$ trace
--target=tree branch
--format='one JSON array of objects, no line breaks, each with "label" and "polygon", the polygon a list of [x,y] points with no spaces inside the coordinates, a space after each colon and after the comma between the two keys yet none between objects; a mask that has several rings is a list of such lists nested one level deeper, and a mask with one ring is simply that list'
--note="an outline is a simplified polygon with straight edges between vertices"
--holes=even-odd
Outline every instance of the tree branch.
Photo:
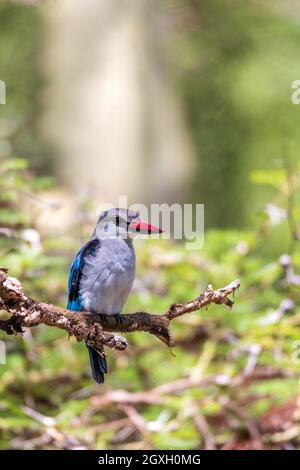
[{"label": "tree branch", "polygon": [[240,281],[236,280],[221,289],[214,291],[211,285],[196,299],[185,304],[173,304],[165,314],[150,314],[143,311],[130,314],[123,314],[121,323],[113,316],[70,311],[60,307],[44,303],[25,296],[21,283],[16,279],[8,276],[6,269],[0,269],[0,309],[9,312],[12,316],[7,320],[0,320],[0,329],[9,334],[22,334],[25,327],[32,327],[42,324],[63,329],[80,341],[89,341],[96,349],[104,345],[114,349],[123,350],[128,347],[127,339],[111,333],[116,332],[124,333],[138,331],[143,331],[154,335],[167,345],[172,346],[172,340],[169,329],[170,322],[180,316],[203,308],[213,303],[226,305],[231,308],[235,302],[229,299],[229,295],[234,294],[240,285]]}]

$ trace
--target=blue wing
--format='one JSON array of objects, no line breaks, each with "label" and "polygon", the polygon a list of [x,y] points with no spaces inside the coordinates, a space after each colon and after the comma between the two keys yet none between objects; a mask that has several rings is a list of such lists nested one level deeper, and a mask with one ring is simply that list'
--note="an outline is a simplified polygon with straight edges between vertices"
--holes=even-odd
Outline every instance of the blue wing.
[{"label": "blue wing", "polygon": [[[86,243],[78,252],[71,266],[68,284],[68,300],[67,309],[75,311],[80,311],[84,309],[80,294],[80,282],[86,257],[95,255],[101,244],[100,240],[97,238]],[[86,343],[89,353],[93,378],[98,384],[104,383],[104,374],[107,373],[107,364],[103,349],[96,351],[87,341]]]},{"label": "blue wing", "polygon": [[97,238],[95,238],[86,243],[79,251],[76,256],[71,266],[68,284],[68,300],[67,309],[75,311],[80,311],[84,309],[81,298],[80,293],[80,282],[85,261],[86,256],[93,256],[96,252],[100,246],[100,240]]}]

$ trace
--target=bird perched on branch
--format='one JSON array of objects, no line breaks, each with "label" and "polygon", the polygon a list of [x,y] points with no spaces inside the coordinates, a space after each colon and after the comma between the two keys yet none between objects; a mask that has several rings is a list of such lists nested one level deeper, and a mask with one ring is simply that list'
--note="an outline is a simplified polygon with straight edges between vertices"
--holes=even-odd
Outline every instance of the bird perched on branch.
[{"label": "bird perched on branch", "polygon": [[[115,208],[101,213],[91,239],[83,245],[76,255],[71,267],[68,286],[68,302],[67,309],[75,311],[87,311],[107,315],[116,315],[117,321],[122,321],[120,314],[130,292],[135,276],[135,254],[132,242],[137,233],[162,233],[161,229],[149,224],[140,221],[138,213],[130,210]],[[89,354],[93,377],[96,382],[100,384],[104,382],[104,375],[107,371],[107,363],[103,349],[98,351],[88,342],[86,342]]]}]

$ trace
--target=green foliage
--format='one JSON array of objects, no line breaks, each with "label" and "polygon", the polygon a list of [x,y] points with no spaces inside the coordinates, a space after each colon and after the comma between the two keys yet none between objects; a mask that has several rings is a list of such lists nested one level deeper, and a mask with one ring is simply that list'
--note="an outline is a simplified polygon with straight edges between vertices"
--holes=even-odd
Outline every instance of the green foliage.
[{"label": "green foliage", "polygon": [[[218,448],[236,438],[236,430],[229,420],[236,419],[242,430],[245,423],[223,407],[224,397],[241,407],[250,417],[259,421],[272,405],[284,403],[298,393],[298,365],[292,361],[295,340],[299,338],[299,316],[286,312],[281,319],[270,321],[270,313],[278,310],[282,300],[289,296],[297,304],[300,299],[298,289],[287,286],[284,271],[278,261],[278,256],[263,249],[274,229],[264,218],[261,222],[269,230],[211,230],[206,233],[204,249],[199,252],[187,252],[184,246],[167,241],[149,241],[137,244],[138,276],[139,281],[126,306],[128,312],[144,309],[162,313],[173,301],[182,302],[195,298],[209,282],[218,288],[237,277],[241,278],[241,288],[232,311],[216,304],[205,310],[182,317],[171,325],[176,344],[171,352],[155,338],[144,333],[128,334],[130,348],[124,353],[107,351],[110,372],[103,388],[93,384],[90,375],[88,358],[85,346],[68,339],[65,333],[53,328],[39,327],[28,332],[23,339],[1,336],[7,347],[7,364],[0,367],[0,448],[77,448],[102,448],[151,447],[165,449],[192,449],[204,446],[204,437],[197,427],[195,417],[199,412],[206,418]],[[76,237],[48,237],[40,234],[41,244],[39,249],[23,238],[25,228],[36,230],[31,212],[24,211],[22,193],[29,191],[37,198],[38,194],[33,188],[43,187],[44,179],[37,182],[22,159],[1,162],[1,177],[5,190],[1,195],[0,205],[12,214],[5,227],[11,230],[1,236],[1,265],[10,269],[10,274],[20,277],[28,293],[42,300],[65,305],[68,268],[72,254],[82,241]],[[156,387],[191,377],[204,383],[162,396],[162,403],[134,404],[145,424],[145,432],[137,431],[125,438],[119,432],[125,425],[113,431],[106,424],[126,418],[122,405],[110,400],[110,393],[120,389],[130,393],[145,391],[151,395]],[[249,381],[241,382],[251,355],[251,349],[259,348],[256,366]],[[293,260],[295,271],[300,270],[300,258],[296,251]],[[254,375],[265,372],[264,380],[256,380]],[[259,182],[268,182],[268,178],[259,177]],[[241,440],[251,440],[247,433]],[[49,247],[57,247],[53,252]]]},{"label": "green foliage", "polygon": [[269,185],[276,188],[276,189],[280,189],[280,188],[286,180],[286,176],[284,170],[280,168],[276,168],[278,169],[268,170],[261,170],[253,171],[250,176],[250,181],[257,185]]},{"label": "green foliage", "polygon": [[[282,2],[268,1],[257,2],[253,0],[245,2],[222,0],[185,0],[180,2],[182,10],[187,12],[181,24],[179,15],[178,21],[181,26],[166,41],[168,51],[173,62],[178,92],[181,96],[199,160],[198,170],[195,174],[193,198],[205,204],[207,225],[226,227],[244,226],[249,220],[253,211],[262,201],[267,202],[269,194],[250,184],[248,177],[249,171],[258,169],[269,171],[282,156],[282,147],[286,140],[291,143],[291,159],[297,160],[300,148],[299,135],[300,116],[299,107],[291,103],[291,83],[300,76],[299,62],[295,60],[300,39],[299,27],[290,13],[288,6],[286,11]],[[172,5],[172,1],[165,2]]]},{"label": "green foliage", "polygon": [[[43,17],[40,9],[31,7],[20,2],[0,2],[0,19],[1,23],[0,34],[0,79],[6,83],[6,104],[1,106],[0,133],[0,156],[15,155],[25,155],[36,168],[49,168],[48,149],[37,130],[37,125],[40,114],[39,96],[42,80],[38,63],[41,59],[41,49],[43,42]],[[2,147],[2,139],[10,137],[9,147]]]}]

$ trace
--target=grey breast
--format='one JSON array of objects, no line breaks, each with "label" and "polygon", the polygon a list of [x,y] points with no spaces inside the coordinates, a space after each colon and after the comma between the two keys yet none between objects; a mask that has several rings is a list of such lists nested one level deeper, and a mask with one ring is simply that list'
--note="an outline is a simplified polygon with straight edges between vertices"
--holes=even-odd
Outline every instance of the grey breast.
[{"label": "grey breast", "polygon": [[131,241],[120,239],[105,239],[101,241],[100,247],[95,256],[88,256],[84,265],[80,287],[80,292],[84,309],[91,312],[107,314],[115,314],[120,313],[131,289],[135,276],[135,252]]}]

